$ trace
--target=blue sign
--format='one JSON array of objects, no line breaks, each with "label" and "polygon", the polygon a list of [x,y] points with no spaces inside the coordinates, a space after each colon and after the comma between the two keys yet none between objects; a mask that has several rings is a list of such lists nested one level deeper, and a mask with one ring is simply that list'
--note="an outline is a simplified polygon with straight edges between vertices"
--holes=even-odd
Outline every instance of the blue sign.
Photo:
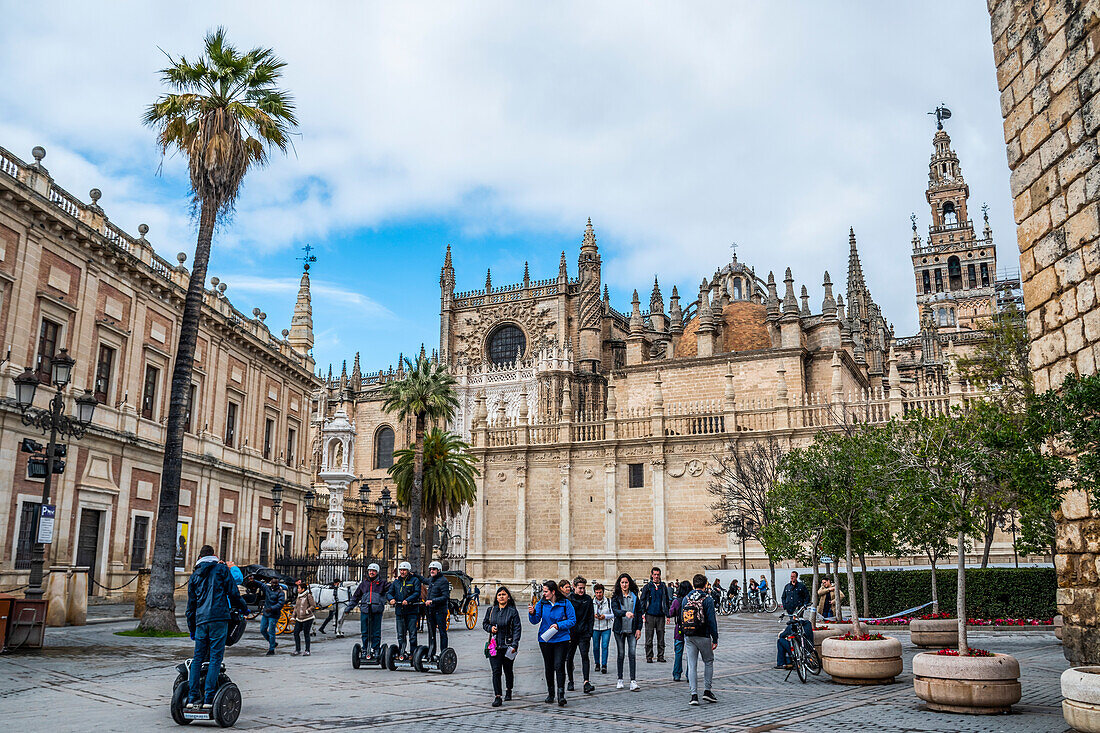
[{"label": "blue sign", "polygon": [[41,506],[40,516],[38,526],[38,531],[37,542],[41,544],[52,544],[56,510],[56,505],[45,504]]}]

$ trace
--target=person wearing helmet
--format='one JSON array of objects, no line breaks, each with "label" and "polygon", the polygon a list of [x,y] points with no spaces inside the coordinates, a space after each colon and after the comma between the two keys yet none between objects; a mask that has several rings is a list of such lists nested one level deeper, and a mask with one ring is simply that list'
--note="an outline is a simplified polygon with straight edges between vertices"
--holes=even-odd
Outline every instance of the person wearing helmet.
[{"label": "person wearing helmet", "polygon": [[379,576],[379,566],[374,562],[368,565],[366,576],[350,597],[347,606],[349,611],[358,604],[360,613],[360,624],[362,648],[367,651],[368,657],[375,658],[379,654],[381,643],[381,631],[382,617],[390,584]]},{"label": "person wearing helmet", "polygon": [[[390,586],[386,597],[389,604],[395,607],[396,623],[400,660],[407,661],[412,651],[417,645],[416,629],[420,606],[421,594],[421,582],[419,576],[412,573],[410,562],[404,561],[398,565],[398,576]],[[407,638],[409,642],[408,652],[405,646]]]},{"label": "person wearing helmet", "polygon": [[438,653],[448,648],[448,638],[446,626],[446,618],[451,587],[449,582],[442,572],[442,564],[438,561],[432,561],[429,565],[429,577],[426,581],[427,587],[427,597],[424,603],[426,607],[429,638],[429,656],[433,658],[437,655],[436,642],[436,633],[438,629],[439,642]]}]

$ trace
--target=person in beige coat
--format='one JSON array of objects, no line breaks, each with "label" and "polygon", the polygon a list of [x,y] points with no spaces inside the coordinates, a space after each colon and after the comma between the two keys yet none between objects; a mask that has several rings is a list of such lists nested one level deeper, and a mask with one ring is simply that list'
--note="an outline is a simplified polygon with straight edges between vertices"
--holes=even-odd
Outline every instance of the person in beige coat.
[{"label": "person in beige coat", "polygon": [[295,644],[294,656],[301,654],[301,637],[304,632],[305,639],[305,656],[310,656],[310,630],[315,617],[314,610],[316,603],[308,585],[302,579],[296,582],[297,593],[292,614],[294,625],[293,635]]},{"label": "person in beige coat", "polygon": [[[830,580],[826,578],[821,582],[818,592],[817,612],[824,618],[835,618],[836,614],[836,597],[837,589],[834,588]],[[840,601],[842,604],[846,596],[843,591],[839,591],[840,597]]]}]

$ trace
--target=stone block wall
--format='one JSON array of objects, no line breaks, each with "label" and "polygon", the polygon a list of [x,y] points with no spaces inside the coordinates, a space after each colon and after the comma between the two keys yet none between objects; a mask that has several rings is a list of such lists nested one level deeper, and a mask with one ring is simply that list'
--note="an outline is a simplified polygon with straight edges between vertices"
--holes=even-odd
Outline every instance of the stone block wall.
[{"label": "stone block wall", "polygon": [[[1096,296],[1100,285],[1100,161],[1098,139],[1100,125],[1100,0],[987,0],[1003,117],[1020,255],[1022,286],[1032,346],[1031,361],[1038,390],[1057,387],[1069,373],[1093,374],[1100,359],[1100,308]],[[1100,662],[1100,590],[1097,583],[1100,518],[1091,516],[1086,502],[1073,495],[1058,513],[1059,606],[1065,616],[1064,645],[1066,657],[1075,664]]]}]

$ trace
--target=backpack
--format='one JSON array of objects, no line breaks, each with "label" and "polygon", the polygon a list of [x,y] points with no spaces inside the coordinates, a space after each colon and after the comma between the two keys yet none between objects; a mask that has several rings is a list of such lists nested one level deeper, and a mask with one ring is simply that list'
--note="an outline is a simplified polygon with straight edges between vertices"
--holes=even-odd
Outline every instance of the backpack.
[{"label": "backpack", "polygon": [[695,589],[682,600],[680,612],[680,622],[683,635],[699,637],[708,635],[707,622],[704,603],[705,593]]}]

